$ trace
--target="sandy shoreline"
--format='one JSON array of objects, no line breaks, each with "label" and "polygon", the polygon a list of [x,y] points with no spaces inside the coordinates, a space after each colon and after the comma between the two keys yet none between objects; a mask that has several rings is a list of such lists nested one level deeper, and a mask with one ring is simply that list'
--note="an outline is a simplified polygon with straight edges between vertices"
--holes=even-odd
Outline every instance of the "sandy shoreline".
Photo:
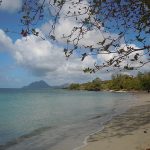
[{"label": "sandy shoreline", "polygon": [[111,121],[106,124],[104,130],[101,131],[96,133],[89,136],[87,140],[88,144],[81,148],[79,149],[82,150],[108,150],[106,149],[113,150],[150,150],[150,94],[142,93],[135,93],[136,101],[130,109],[125,113],[119,116],[114,117]]}]

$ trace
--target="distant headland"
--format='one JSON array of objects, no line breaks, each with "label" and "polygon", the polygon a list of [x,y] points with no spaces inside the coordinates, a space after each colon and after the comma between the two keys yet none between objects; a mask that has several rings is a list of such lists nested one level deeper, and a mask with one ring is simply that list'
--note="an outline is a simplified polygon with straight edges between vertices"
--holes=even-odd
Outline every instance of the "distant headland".
[{"label": "distant headland", "polygon": [[21,89],[38,90],[39,89],[47,89],[51,88],[56,89],[62,89],[67,88],[71,85],[70,84],[66,84],[68,83],[62,85],[52,86],[47,83],[43,80],[39,80],[41,81],[37,81],[33,82],[26,86],[23,86]]},{"label": "distant headland", "polygon": [[44,89],[53,88],[51,86],[44,81],[42,80],[38,81],[33,82],[26,86],[23,86],[22,89]]}]

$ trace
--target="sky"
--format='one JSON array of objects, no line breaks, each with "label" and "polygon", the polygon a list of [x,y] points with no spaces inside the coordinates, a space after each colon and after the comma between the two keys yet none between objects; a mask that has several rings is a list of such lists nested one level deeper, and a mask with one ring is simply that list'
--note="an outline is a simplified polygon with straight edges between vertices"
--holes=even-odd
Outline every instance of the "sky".
[{"label": "sky", "polygon": [[[63,50],[63,44],[59,44],[53,43],[47,39],[43,40],[30,34],[27,38],[22,37],[19,33],[23,27],[20,23],[20,17],[18,12],[22,4],[22,0],[13,0],[13,4],[11,0],[3,0],[3,1],[0,7],[0,21],[1,19],[0,28],[0,84],[0,88],[18,88],[28,84],[34,81],[45,80],[48,84],[53,85],[61,85],[61,84],[77,82],[81,83],[93,80],[94,78],[99,77],[103,80],[110,79],[111,75],[117,72],[107,72],[100,71],[95,74],[87,74],[83,73],[83,68],[93,66],[97,58],[98,59],[103,60],[107,60],[113,56],[105,56],[105,55],[94,58],[90,56],[86,57],[83,63],[80,58],[76,55],[72,55],[69,59],[66,59]],[[56,27],[56,33],[59,39],[62,35],[60,34],[71,32],[72,27],[77,24],[73,21],[68,19],[63,20],[61,17]],[[82,44],[98,42],[96,40],[101,38],[96,31],[92,31],[94,32],[89,33],[82,42]],[[47,32],[49,28],[50,20],[43,22],[39,25],[37,30],[43,35]],[[6,29],[17,32],[15,33],[5,33]],[[146,66],[142,71],[147,71],[149,66]],[[61,42],[61,43],[65,42],[60,38]]]}]

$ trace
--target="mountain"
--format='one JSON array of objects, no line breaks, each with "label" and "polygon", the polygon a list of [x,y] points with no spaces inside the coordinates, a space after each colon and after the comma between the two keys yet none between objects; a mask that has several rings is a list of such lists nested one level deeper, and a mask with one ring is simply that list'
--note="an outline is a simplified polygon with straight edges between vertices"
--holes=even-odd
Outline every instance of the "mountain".
[{"label": "mountain", "polygon": [[50,88],[52,87],[48,85],[45,81],[41,80],[39,81],[33,82],[30,84],[21,88],[25,89],[45,89]]}]

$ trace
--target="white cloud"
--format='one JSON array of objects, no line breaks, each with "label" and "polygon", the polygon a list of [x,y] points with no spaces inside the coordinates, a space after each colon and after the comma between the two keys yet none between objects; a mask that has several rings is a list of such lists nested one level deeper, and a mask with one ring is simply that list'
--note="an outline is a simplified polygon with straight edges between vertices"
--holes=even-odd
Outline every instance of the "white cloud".
[{"label": "white cloud", "polygon": [[[80,25],[79,21],[80,19],[85,20],[83,19],[87,16],[86,15],[82,15],[80,16],[78,21],[75,20],[75,17],[65,17],[65,13],[69,12],[67,11],[71,11],[73,12],[78,10],[77,8],[73,8],[70,2],[69,0],[66,6],[65,4],[62,9],[61,15],[56,25],[55,26],[55,34],[56,38],[61,44],[67,41],[63,37],[62,39],[63,35],[69,35],[74,27],[79,27]],[[113,39],[118,37],[118,35],[113,33],[108,33],[103,29],[105,28],[101,27],[101,31],[94,29],[91,31],[87,32],[84,36],[84,38],[79,41],[78,45],[82,46],[83,45],[87,46],[88,45],[94,45],[95,47],[99,47],[98,42],[102,42],[104,40],[104,36],[106,38]],[[67,73],[69,78],[71,75],[73,79],[77,78],[75,77],[77,76],[75,75],[80,76],[77,71],[79,69],[78,65],[78,61],[76,62],[69,62],[65,67],[63,66],[60,70],[60,68],[56,71],[60,72],[64,72],[61,70],[65,70],[65,73],[63,74]],[[111,59],[115,56],[117,56],[117,54],[113,54],[102,54],[98,55],[93,58],[91,57],[92,60],[88,60],[87,62],[89,63],[87,66],[92,64],[96,61],[102,64],[102,63],[107,61]],[[42,32],[48,34],[51,29],[50,28],[52,24],[52,23],[50,20],[49,22],[44,24],[41,28]],[[102,70],[96,74],[104,79],[108,79],[111,75],[111,74],[116,72],[117,71],[113,71],[110,73],[106,73],[106,72]],[[85,5],[88,6],[88,5],[87,1],[82,1],[84,6]],[[75,32],[76,33],[72,36],[72,40],[73,39],[79,34]],[[124,67],[127,63],[128,62],[124,61],[123,60],[122,64]],[[121,43],[124,43],[123,37],[120,41]],[[107,40],[104,45],[107,45],[109,41]],[[133,54],[129,57],[133,57],[134,56],[134,52]],[[80,67],[81,65],[82,67],[82,63],[80,61]],[[134,47],[136,46],[134,45],[129,45]],[[110,48],[113,52],[113,50],[110,46]],[[74,72],[73,69],[74,70],[76,70],[75,74]],[[58,74],[55,76],[59,76],[59,72]],[[74,61],[74,59],[70,59],[73,61]],[[145,68],[146,68],[146,66],[142,67]],[[95,75],[91,75],[92,77]],[[145,59],[145,58],[146,57],[142,58]],[[83,67],[79,68],[81,69]],[[124,46],[123,44],[121,45]],[[66,69],[67,67],[67,71]]]},{"label": "white cloud", "polygon": [[[56,38],[59,42],[66,43],[67,39],[68,38],[63,38],[63,36],[67,36],[71,34],[71,33],[75,26],[76,27],[81,27],[82,25],[79,20],[84,20],[86,17],[86,15],[82,15],[78,17],[80,19],[77,21],[76,22],[75,17],[64,17],[64,15],[60,15],[60,17],[58,21],[55,25],[55,36]],[[94,45],[95,49],[97,47],[99,47],[98,42],[101,42],[105,39],[103,38],[108,38],[108,37],[113,39],[118,37],[118,35],[113,33],[109,33],[105,32],[103,27],[101,25],[101,30],[94,28],[93,30],[86,32],[85,33],[83,38],[79,40],[78,45],[81,46],[87,46]],[[49,35],[50,30],[51,32],[51,27],[53,24],[53,23],[50,19],[50,21],[42,25],[41,29],[44,34]],[[78,30],[74,32],[69,40],[71,41],[78,37],[80,31]],[[69,9],[69,8],[67,8],[72,6],[70,5],[65,5],[62,11],[64,13],[70,10]],[[107,43],[111,41],[110,40],[106,40],[105,44],[109,44]],[[71,11],[75,11],[75,10],[70,8]],[[86,29],[88,28],[84,27],[85,30],[88,30]],[[67,4],[69,4],[68,2]],[[88,5],[87,3],[86,5]],[[64,10],[66,11],[63,11]]]},{"label": "white cloud", "polygon": [[13,44],[11,39],[1,30],[0,31],[0,36],[4,38],[0,38],[0,45],[3,45],[3,50],[7,50],[13,57],[16,60],[17,64],[23,67],[30,72],[35,76],[40,76],[38,77],[49,79],[51,84],[58,84],[70,82],[83,82],[89,80],[91,80],[95,75],[84,74],[83,72],[83,68],[90,66],[92,66],[95,61],[92,57],[89,56],[85,58],[85,61],[81,62],[81,59],[74,55],[72,56],[67,60],[64,54],[63,49],[62,47],[58,47],[57,45],[53,45],[50,41],[40,39],[32,35],[27,37],[27,39],[23,38],[16,40]]},{"label": "white cloud", "polygon": [[[103,79],[107,79],[110,78],[111,74],[116,72],[114,71],[107,73],[103,71],[98,72],[95,74],[86,74],[82,72],[83,68],[87,67],[92,66],[96,60],[96,59],[100,59],[101,61],[105,61],[110,59],[114,56],[112,55],[98,55],[98,56],[94,58],[90,56],[86,57],[84,61],[82,63],[81,58],[80,58],[74,55],[72,55],[67,61],[66,59],[63,51],[63,47],[58,46],[55,44],[47,40],[43,40],[39,38],[32,35],[28,36],[26,40],[26,38],[22,38],[17,40],[13,43],[10,37],[8,37],[1,29],[0,32],[0,50],[8,50],[16,60],[17,64],[23,67],[30,72],[35,76],[47,79],[47,81],[48,79],[50,84],[54,84],[56,85],[65,83],[78,82],[84,82],[89,81],[98,76],[99,77]],[[148,70],[147,66],[146,66],[142,68],[146,68],[147,71]]]},{"label": "white cloud", "polygon": [[[107,79],[110,78],[111,74],[116,72],[115,71],[107,73],[103,71],[98,72],[95,74],[85,74],[82,70],[86,67],[93,67],[93,65],[97,60],[101,63],[111,59],[115,54],[103,55],[99,55],[94,58],[90,56],[86,57],[83,63],[80,58],[74,55],[72,55],[67,61],[63,51],[63,47],[59,46],[55,43],[53,43],[47,40],[43,40],[31,35],[26,38],[28,39],[24,38],[18,39],[13,43],[11,38],[6,35],[1,29],[0,32],[0,51],[5,50],[9,51],[15,60],[16,60],[17,64],[23,67],[30,72],[35,76],[45,78],[51,82],[49,83],[56,84],[61,84],[71,82],[85,82],[91,80],[97,76],[103,79]],[[62,45],[66,41],[62,37],[63,34],[68,35],[74,27],[80,26],[80,23],[78,23],[71,17],[64,19],[64,13],[68,11],[70,5],[64,5],[62,10],[63,14],[56,25],[55,33],[57,38]],[[117,37],[117,35],[108,33],[101,31],[101,32],[95,29],[85,34],[84,39],[80,40],[79,45],[97,45],[95,44],[103,40],[103,36],[107,37],[109,36],[113,37]],[[21,7],[21,0],[13,0],[13,4],[11,0],[3,0],[2,4],[0,8],[2,10],[8,11],[10,12],[15,11]],[[42,33],[49,33],[50,29],[50,25],[53,22],[49,21],[51,22],[46,23],[41,27]],[[149,68],[145,65],[143,70],[148,70]],[[86,17],[86,15],[83,15],[79,18],[82,19]],[[86,1],[83,1],[83,5],[88,5]],[[74,8],[71,10],[74,11]]]},{"label": "white cloud", "polygon": [[[147,62],[148,60],[148,56],[144,54],[144,50],[140,51],[133,52],[126,57],[120,64],[120,67],[115,69],[116,68],[110,67],[109,69],[107,68],[105,69],[112,70],[114,74],[121,73],[131,75],[136,75],[138,71],[143,72],[145,72],[150,71],[150,63],[148,63],[142,66],[143,65],[139,62]],[[101,63],[108,61],[113,58],[114,58],[115,55],[116,59],[120,57],[117,53],[113,53],[111,54],[101,54],[97,55],[97,60]],[[130,47],[132,47],[136,49],[141,49],[134,44],[130,44],[128,45],[122,44],[120,48],[125,48],[123,49],[127,51],[127,46]],[[132,71],[122,69],[127,65],[130,67],[134,67],[135,69]],[[133,57],[138,53],[139,55],[139,60],[137,61],[132,61],[130,60],[135,58]],[[121,69],[122,71],[120,72],[119,70]],[[140,67],[141,66],[143,67]]]},{"label": "white cloud", "polygon": [[44,77],[52,81],[50,83],[57,84],[68,82],[81,81],[86,81],[91,78],[94,77],[88,74],[84,74],[83,71],[84,68],[89,66],[93,66],[93,65],[95,61],[92,57],[88,56],[90,57],[85,58],[85,61],[81,62],[81,59],[76,56],[72,56],[67,61],[66,59],[62,48],[55,45],[53,45],[48,41],[44,41],[31,35],[30,37],[29,35],[28,40],[24,38],[17,40],[14,45],[13,55],[15,58],[18,64],[21,65],[30,71],[36,76],[39,76]]},{"label": "white cloud", "polygon": [[22,0],[2,0],[1,7],[0,5],[0,10],[9,12],[13,12],[19,10],[20,9],[22,4]]},{"label": "white cloud", "polygon": [[[1,30],[0,31],[0,37],[1,35],[0,44],[1,45],[0,50],[8,50],[12,55],[15,59],[18,64],[19,65],[25,68],[29,71],[36,76],[37,76],[51,80],[51,83],[56,84],[68,82],[82,82],[90,80],[95,77],[98,76],[102,78],[103,79],[108,79],[111,75],[113,73],[116,71],[108,73],[101,71],[95,74],[86,74],[82,72],[83,68],[91,66],[91,68],[96,60],[96,57],[95,59],[89,56],[85,58],[85,59],[82,63],[81,59],[74,55],[72,55],[67,61],[64,55],[63,48],[53,44],[50,42],[46,40],[45,41],[36,37],[32,35],[27,38],[23,38],[16,40],[13,44],[11,39]],[[111,55],[99,55],[98,54],[97,59],[103,61],[103,62],[108,60],[112,58],[113,54]],[[148,66],[144,66],[141,70],[148,70]]]},{"label": "white cloud", "polygon": [[0,51],[8,50],[12,48],[10,47],[14,47],[13,46],[11,38],[6,35],[3,30],[0,29]]}]

